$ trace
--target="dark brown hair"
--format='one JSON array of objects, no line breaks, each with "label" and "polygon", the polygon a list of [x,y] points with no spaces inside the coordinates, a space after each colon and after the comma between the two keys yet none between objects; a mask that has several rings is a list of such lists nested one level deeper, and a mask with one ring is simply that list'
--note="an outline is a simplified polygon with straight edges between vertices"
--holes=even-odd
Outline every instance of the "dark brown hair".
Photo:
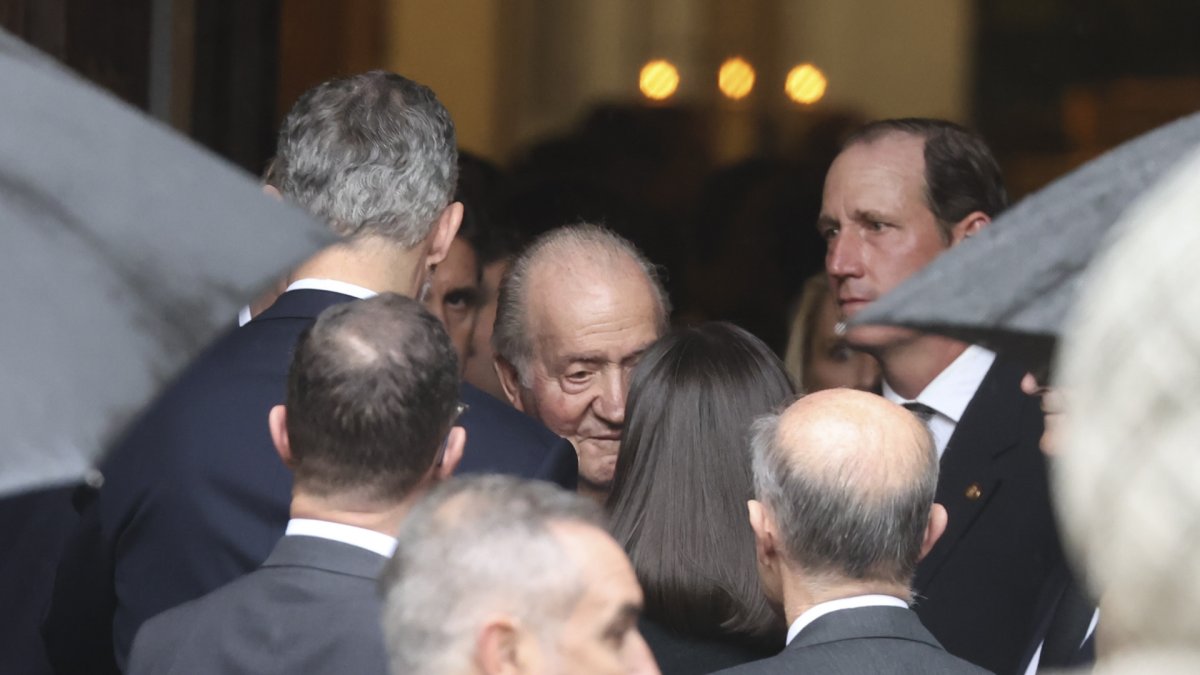
[{"label": "dark brown hair", "polygon": [[763,643],[778,643],[782,636],[782,623],[763,595],[757,571],[753,533],[746,516],[746,501],[753,497],[749,435],[751,421],[790,402],[796,392],[781,362],[762,341],[732,324],[714,322],[675,331],[651,346],[633,371],[627,403],[627,418],[609,504],[613,535],[627,550],[645,592],[647,617],[679,632],[700,637],[735,637]]},{"label": "dark brown hair", "polygon": [[1008,199],[999,165],[983,138],[958,124],[944,120],[925,118],[882,119],[868,124],[848,136],[843,149],[859,143],[870,143],[891,134],[908,134],[924,140],[925,181],[927,205],[937,220],[943,239],[949,240],[950,228],[972,212],[979,211],[994,219],[1007,207]]},{"label": "dark brown hair", "polygon": [[357,491],[372,499],[402,500],[435,462],[456,411],[458,399],[457,357],[441,323],[413,299],[393,294],[384,294],[365,300],[340,304],[325,310],[299,340],[289,373],[287,389],[287,426],[297,484],[319,495]]}]

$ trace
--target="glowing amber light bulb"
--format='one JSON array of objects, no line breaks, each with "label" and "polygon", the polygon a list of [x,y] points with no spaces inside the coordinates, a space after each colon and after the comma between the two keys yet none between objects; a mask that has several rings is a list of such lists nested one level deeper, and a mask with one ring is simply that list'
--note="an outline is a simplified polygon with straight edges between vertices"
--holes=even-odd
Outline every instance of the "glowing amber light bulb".
[{"label": "glowing amber light bulb", "polygon": [[752,90],[755,82],[756,74],[754,68],[747,61],[740,57],[734,57],[726,60],[720,67],[718,74],[718,86],[721,92],[727,97],[734,100],[739,100],[746,97]]},{"label": "glowing amber light bulb", "polygon": [[639,87],[641,91],[648,99],[661,101],[671,97],[677,90],[680,79],[677,68],[671,62],[658,58],[647,63],[642,67],[639,77]]},{"label": "glowing amber light bulb", "polygon": [[812,104],[820,100],[823,96],[827,87],[827,79],[820,69],[808,62],[795,67],[788,73],[785,83],[785,91],[792,100],[805,105]]}]

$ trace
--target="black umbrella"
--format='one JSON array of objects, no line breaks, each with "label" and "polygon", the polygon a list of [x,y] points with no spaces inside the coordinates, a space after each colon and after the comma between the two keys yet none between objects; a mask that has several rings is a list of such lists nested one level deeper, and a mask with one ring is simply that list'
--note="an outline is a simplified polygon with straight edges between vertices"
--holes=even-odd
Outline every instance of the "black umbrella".
[{"label": "black umbrella", "polygon": [[238,308],[272,277],[330,241],[327,229],[301,211],[265,196],[251,177],[82,80],[0,30],[0,79],[6,88],[0,103],[0,304],[4,326],[0,333],[0,361],[4,373],[0,391],[0,495],[81,479],[111,439],[220,328],[233,325]]},{"label": "black umbrella", "polygon": [[855,317],[851,325],[881,324],[900,325],[949,336],[1009,354],[1023,361],[1027,367],[1044,377],[1063,323],[1078,294],[1081,275],[1112,227],[1129,205],[1192,149],[1200,146],[1200,112],[1144,134],[1093,160],[1018,203],[975,236],[948,251]]}]

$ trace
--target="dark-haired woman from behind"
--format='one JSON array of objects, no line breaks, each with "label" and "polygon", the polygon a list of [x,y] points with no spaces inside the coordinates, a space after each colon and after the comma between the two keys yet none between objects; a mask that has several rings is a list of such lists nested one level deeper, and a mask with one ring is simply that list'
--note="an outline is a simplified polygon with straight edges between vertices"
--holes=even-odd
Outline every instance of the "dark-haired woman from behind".
[{"label": "dark-haired woman from behind", "polygon": [[746,502],[753,497],[748,429],[755,417],[787,405],[796,394],[782,363],[761,340],[728,323],[708,323],[674,331],[650,347],[633,371],[627,401],[626,418],[609,506],[614,537],[626,548],[645,593],[645,610],[641,628],[664,674],[692,675],[706,673],[776,654],[784,643],[784,621],[766,601],[758,579],[753,533],[747,520]]}]

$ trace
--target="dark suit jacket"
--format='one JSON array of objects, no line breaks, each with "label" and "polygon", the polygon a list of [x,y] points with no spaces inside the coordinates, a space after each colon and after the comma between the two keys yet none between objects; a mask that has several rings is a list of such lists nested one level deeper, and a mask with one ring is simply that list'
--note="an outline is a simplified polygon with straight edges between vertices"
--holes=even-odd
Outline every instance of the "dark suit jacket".
[{"label": "dark suit jacket", "polygon": [[1026,669],[1034,654],[1040,651],[1037,673],[1054,672],[1091,665],[1095,659],[1093,640],[1087,632],[1095,612],[1096,604],[1082,584],[1077,580],[1065,560],[1046,582],[1034,613],[1039,621],[1034,633],[1027,644],[1025,656],[1021,663],[1022,672]]},{"label": "dark suit jacket", "polygon": [[[292,351],[300,334],[325,308],[354,298],[326,291],[299,290],[285,293],[261,315],[217,341],[153,404],[101,467],[106,483],[82,514],[59,567],[50,613],[42,629],[48,653],[59,673],[93,673],[111,671],[114,647],[117,665],[122,667],[137,628],[149,617],[211,591],[260,565],[284,532],[291,496],[291,477],[273,449],[266,421],[269,408],[283,401]],[[572,446],[513,408],[464,386],[471,408],[459,422],[469,434],[461,472],[499,472],[555,480],[573,489],[577,470]]]},{"label": "dark suit jacket", "polygon": [[260,568],[203,597],[164,612],[145,623],[136,636],[127,671],[132,675],[158,675],[202,673],[249,674],[386,674],[388,670],[380,619],[381,608],[376,581],[387,559],[368,550],[340,542],[305,536],[284,536]]},{"label": "dark suit jacket", "polygon": [[778,656],[719,672],[731,675],[782,675],[789,674],[851,675],[880,674],[911,675],[986,675],[986,671],[947,653],[933,636],[924,628],[912,610],[896,607],[867,607],[835,611],[820,617],[803,629]]},{"label": "dark suit jacket", "polygon": [[1000,357],[996,359],[960,420],[942,458],[936,499],[950,514],[946,532],[919,566],[914,583],[917,600],[914,607],[922,622],[949,652],[1002,675],[1019,672],[1027,645],[1038,621],[1036,604],[1048,578],[1061,563],[1062,555],[1049,497],[1045,461],[1037,445],[1044,425],[1039,403],[1018,389],[1023,370]]},{"label": "dark suit jacket", "polygon": [[778,647],[768,648],[729,638],[721,640],[708,639],[680,633],[646,617],[639,619],[639,629],[654,656],[662,675],[695,675],[712,672],[772,656],[778,652]]},{"label": "dark suit jacket", "polygon": [[0,498],[0,606],[3,610],[3,628],[0,632],[0,673],[19,673],[23,675],[45,675],[52,672],[40,640],[39,629],[53,583],[55,564],[78,517],[71,504],[71,496],[75,489],[74,485],[39,490]]},{"label": "dark suit jacket", "polygon": [[532,418],[464,381],[460,387],[460,399],[470,407],[457,422],[467,430],[466,449],[457,469],[456,474],[489,473],[502,473],[551,481],[572,492],[577,488],[578,468],[577,455],[572,444],[554,433]]}]

